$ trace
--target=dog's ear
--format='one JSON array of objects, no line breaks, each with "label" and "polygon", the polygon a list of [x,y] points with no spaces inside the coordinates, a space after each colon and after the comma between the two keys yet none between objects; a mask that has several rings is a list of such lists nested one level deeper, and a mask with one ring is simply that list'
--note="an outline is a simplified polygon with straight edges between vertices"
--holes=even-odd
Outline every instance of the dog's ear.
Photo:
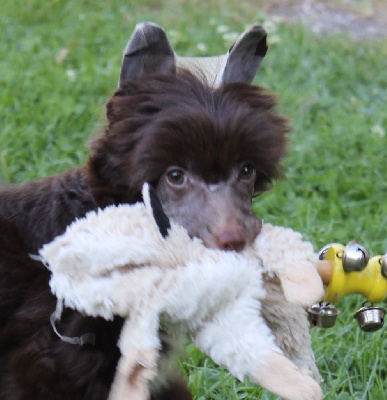
[{"label": "dog's ear", "polygon": [[159,25],[149,22],[144,22],[136,25],[133,33],[128,42],[124,51],[118,87],[121,88],[123,82],[127,80],[134,80],[149,74],[164,73],[174,73],[176,68],[175,54],[171,45],[167,38],[165,31]]},{"label": "dog's ear", "polygon": [[259,67],[268,50],[268,47],[266,42],[267,34],[266,30],[260,26],[254,26],[244,32],[230,49],[227,55],[227,60],[221,79],[221,83],[242,82],[252,83],[252,82]]},{"label": "dog's ear", "polygon": [[165,239],[168,235],[168,231],[171,227],[169,219],[163,210],[162,205],[153,186],[150,185],[146,183],[143,186],[142,193],[145,206],[149,209],[150,207],[152,214],[161,234]]}]

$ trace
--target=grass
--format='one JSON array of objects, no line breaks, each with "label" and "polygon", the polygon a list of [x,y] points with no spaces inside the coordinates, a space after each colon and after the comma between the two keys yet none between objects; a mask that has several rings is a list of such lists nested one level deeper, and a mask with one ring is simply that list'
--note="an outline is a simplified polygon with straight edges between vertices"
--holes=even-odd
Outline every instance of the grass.
[{"label": "grass", "polygon": [[[84,144],[92,134],[103,126],[104,103],[116,86],[123,48],[136,22],[150,19],[164,26],[177,52],[183,55],[208,55],[225,52],[235,32],[241,32],[245,26],[257,22],[266,24],[270,29],[270,50],[255,81],[278,94],[281,112],[289,117],[294,130],[291,136],[286,178],[254,203],[254,210],[268,222],[291,227],[299,231],[318,248],[334,240],[345,244],[355,238],[366,246],[373,255],[387,252],[387,64],[387,42],[373,43],[355,43],[346,37],[317,38],[297,26],[290,27],[269,21],[261,11],[249,3],[244,6],[230,1],[164,1],[162,6],[154,0],[133,1],[25,0],[5,0],[0,3],[0,55],[0,181],[16,183],[55,173],[80,165],[86,160],[87,149]],[[326,330],[312,329],[313,344],[327,399],[356,399],[383,400],[387,391],[387,347],[386,328],[371,335],[360,331],[353,318],[363,299],[354,294],[345,298],[337,306],[342,312],[336,327]],[[186,345],[188,357],[180,363],[197,400],[276,399],[272,395],[247,382],[239,382],[190,345]]]}]

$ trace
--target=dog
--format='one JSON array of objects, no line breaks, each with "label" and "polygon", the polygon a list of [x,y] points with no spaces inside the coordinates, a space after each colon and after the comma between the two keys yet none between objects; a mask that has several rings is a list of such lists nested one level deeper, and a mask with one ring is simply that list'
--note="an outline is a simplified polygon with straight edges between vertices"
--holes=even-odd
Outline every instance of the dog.
[{"label": "dog", "polygon": [[[112,205],[131,204],[141,200],[141,189],[145,181],[154,186],[167,217],[185,227],[190,236],[200,238],[206,247],[239,252],[252,243],[261,230],[262,222],[252,211],[252,197],[268,189],[271,183],[282,174],[281,161],[286,152],[286,136],[290,129],[287,120],[275,111],[276,99],[260,87],[249,84],[267,50],[265,30],[256,27],[245,33],[226,56],[210,60],[210,73],[197,61],[192,73],[183,68],[186,61],[174,53],[162,29],[153,24],[143,24],[137,27],[125,51],[118,88],[106,105],[107,127],[90,142],[90,156],[85,166],[32,182],[0,188],[0,399],[107,400],[120,353],[116,344],[124,321],[117,317],[108,322],[101,318],[91,318],[69,309],[64,310],[58,329],[65,337],[81,337],[86,333],[92,333],[96,340],[92,343],[87,341],[81,345],[69,343],[60,338],[50,324],[50,317],[57,302],[49,287],[49,272],[40,261],[30,256],[45,244],[64,232],[68,225],[88,212]],[[192,397],[184,382],[172,373],[164,386],[151,393],[151,400],[188,400]],[[161,355],[167,357],[170,341],[161,333],[163,344]]]}]

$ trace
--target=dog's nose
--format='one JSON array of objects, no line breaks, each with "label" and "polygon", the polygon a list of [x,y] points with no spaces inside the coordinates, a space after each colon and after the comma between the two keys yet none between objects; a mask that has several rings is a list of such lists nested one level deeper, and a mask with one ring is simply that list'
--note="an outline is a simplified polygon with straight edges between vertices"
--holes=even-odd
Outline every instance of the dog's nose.
[{"label": "dog's nose", "polygon": [[218,249],[228,251],[239,251],[243,250],[246,244],[246,237],[240,229],[223,229],[214,234],[216,245]]}]

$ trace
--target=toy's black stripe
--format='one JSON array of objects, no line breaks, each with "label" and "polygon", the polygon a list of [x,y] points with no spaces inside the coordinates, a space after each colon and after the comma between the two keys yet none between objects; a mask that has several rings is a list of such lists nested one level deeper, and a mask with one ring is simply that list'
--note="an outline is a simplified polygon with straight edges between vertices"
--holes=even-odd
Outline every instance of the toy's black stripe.
[{"label": "toy's black stripe", "polygon": [[149,193],[150,201],[154,218],[159,228],[161,234],[164,238],[168,236],[168,231],[171,227],[169,219],[165,213],[163,209],[160,201],[156,193],[155,189],[151,186],[149,186]]}]

